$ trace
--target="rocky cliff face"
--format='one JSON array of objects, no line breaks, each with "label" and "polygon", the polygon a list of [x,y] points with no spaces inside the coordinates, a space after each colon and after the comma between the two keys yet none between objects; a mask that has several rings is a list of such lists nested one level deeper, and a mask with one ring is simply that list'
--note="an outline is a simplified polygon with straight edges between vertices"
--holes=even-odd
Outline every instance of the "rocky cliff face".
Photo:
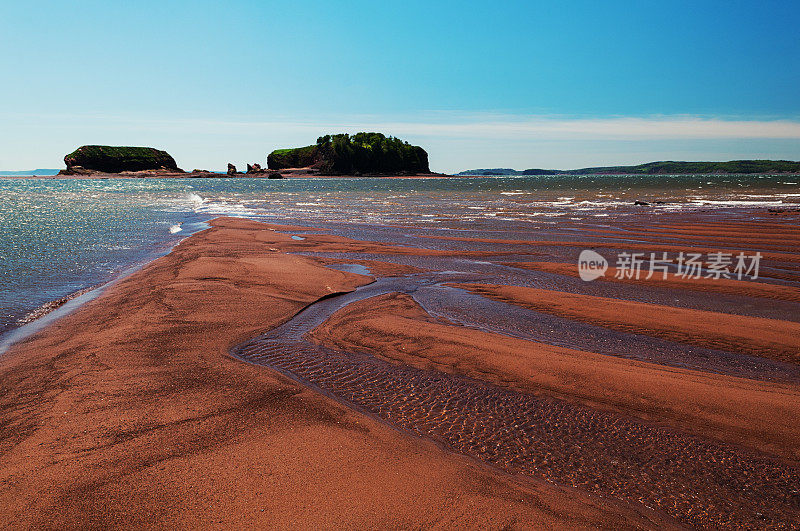
[{"label": "rocky cliff face", "polygon": [[62,174],[78,174],[98,172],[107,173],[134,172],[152,170],[160,170],[172,172],[182,172],[173,158],[167,152],[148,147],[102,146],[98,145],[84,145],[64,157],[67,168]]},{"label": "rocky cliff face", "polygon": [[318,146],[312,145],[298,148],[282,149],[276,150],[270,153],[267,158],[267,167],[271,170],[277,170],[287,168],[298,168],[316,166],[320,164],[323,160],[323,155]]}]

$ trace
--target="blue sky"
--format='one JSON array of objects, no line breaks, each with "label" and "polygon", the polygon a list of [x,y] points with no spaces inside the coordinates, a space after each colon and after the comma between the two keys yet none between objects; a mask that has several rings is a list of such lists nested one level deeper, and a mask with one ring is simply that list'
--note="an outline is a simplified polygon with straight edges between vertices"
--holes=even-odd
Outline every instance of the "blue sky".
[{"label": "blue sky", "polygon": [[268,150],[313,142],[321,133],[378,129],[426,146],[435,170],[450,171],[474,167],[574,167],[667,159],[800,158],[800,2],[695,1],[455,2],[297,2],[270,1],[6,2],[0,8],[0,121],[0,170],[62,166],[63,155],[84,143],[148,145],[169,150],[183,167],[223,168],[228,163],[263,162]]}]

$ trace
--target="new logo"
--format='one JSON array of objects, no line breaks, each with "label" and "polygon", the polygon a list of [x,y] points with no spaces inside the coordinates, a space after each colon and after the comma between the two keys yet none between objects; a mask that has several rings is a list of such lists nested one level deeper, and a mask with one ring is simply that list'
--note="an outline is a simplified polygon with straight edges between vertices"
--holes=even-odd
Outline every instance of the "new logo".
[{"label": "new logo", "polygon": [[602,255],[592,250],[582,250],[579,256],[578,265],[579,276],[584,281],[591,281],[603,276],[608,268],[608,262]]}]

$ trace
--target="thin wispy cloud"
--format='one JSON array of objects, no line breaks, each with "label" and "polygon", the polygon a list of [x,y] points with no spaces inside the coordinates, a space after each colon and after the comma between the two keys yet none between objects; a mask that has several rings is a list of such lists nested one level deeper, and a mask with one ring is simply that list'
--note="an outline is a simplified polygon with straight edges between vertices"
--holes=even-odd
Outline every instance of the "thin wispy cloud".
[{"label": "thin wispy cloud", "polygon": [[40,119],[86,127],[98,125],[119,130],[130,129],[186,130],[196,133],[224,133],[251,134],[284,132],[292,136],[298,133],[318,134],[327,133],[375,130],[397,135],[479,138],[513,138],[528,137],[542,139],[563,140],[572,138],[609,140],[751,138],[800,139],[800,120],[786,120],[732,119],[683,116],[580,118],[539,115],[460,114],[449,112],[433,112],[426,116],[409,118],[385,117],[369,115],[310,118],[301,120],[280,118],[256,120],[218,119],[167,119],[137,116],[109,115],[46,116]]},{"label": "thin wispy cloud", "polygon": [[288,133],[307,133],[313,136],[325,132],[354,132],[366,130],[382,131],[399,136],[403,135],[497,139],[502,138],[517,139],[526,138],[548,140],[591,139],[608,140],[679,139],[733,139],[737,138],[782,139],[800,139],[800,121],[786,120],[733,120],[687,116],[663,117],[569,118],[542,116],[493,115],[489,117],[460,116],[449,113],[438,116],[433,119],[402,120],[373,117],[347,117],[323,119],[246,121],[226,120],[215,121],[199,120],[159,121],[159,127],[191,127],[196,131],[249,133],[284,131]]},{"label": "thin wispy cloud", "polygon": [[501,136],[510,138],[527,137],[557,140],[574,138],[589,139],[637,139],[730,138],[800,138],[800,122],[782,120],[774,121],[705,119],[691,117],[669,118],[631,118],[575,119],[541,118],[536,117],[523,120],[516,119],[462,123],[415,123],[393,122],[378,124],[381,128],[409,133],[442,136],[491,137]]}]

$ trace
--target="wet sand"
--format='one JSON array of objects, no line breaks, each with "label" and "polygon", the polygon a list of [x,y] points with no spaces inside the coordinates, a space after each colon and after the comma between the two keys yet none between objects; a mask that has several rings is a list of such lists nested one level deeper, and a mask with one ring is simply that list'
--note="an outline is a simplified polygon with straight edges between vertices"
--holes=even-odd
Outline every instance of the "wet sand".
[{"label": "wet sand", "polygon": [[462,526],[499,528],[531,525],[593,527],[609,524],[625,527],[660,527],[670,522],[652,511],[605,500],[574,490],[510,477],[443,450],[432,443],[407,436],[269,371],[229,358],[230,347],[284,321],[315,300],[365,284],[372,279],[326,268],[309,259],[278,252],[274,246],[293,240],[254,222],[221,218],[213,227],[182,242],[173,252],[118,283],[74,313],[15,346],[0,359],[0,511],[5,526],[14,528],[139,527],[399,527]]},{"label": "wet sand", "polygon": [[[792,489],[800,480],[800,474],[794,467],[762,454],[692,436],[548,396],[521,392],[486,382],[489,371],[470,378],[411,365],[388,363],[362,349],[318,347],[304,337],[310,331],[330,337],[318,324],[346,300],[333,299],[311,307],[286,324],[234,349],[234,355],[248,362],[272,368],[345,403],[426,438],[440,441],[448,448],[512,472],[537,477],[614,498],[627,499],[662,511],[694,526],[756,527],[790,522],[796,518]],[[452,342],[452,335],[438,329],[432,344],[417,322],[408,327],[415,343],[427,345]],[[371,336],[376,332],[399,350],[406,350],[391,331],[357,327],[354,334]],[[342,297],[355,306],[359,297],[377,290],[371,286]],[[361,298],[365,308],[386,312],[385,302]],[[449,352],[451,358],[461,359],[459,352],[466,350],[462,344]],[[337,331],[343,323],[334,319]],[[395,286],[396,282],[386,282],[384,287]]]},{"label": "wet sand", "polygon": [[674,426],[688,428],[701,435],[720,438],[794,459],[800,458],[800,442],[798,438],[795,414],[800,410],[800,388],[794,385],[776,384],[669,367],[522,340],[436,321],[408,295],[393,293],[352,304],[339,311],[310,334],[313,339],[323,345],[342,351],[366,352],[395,363],[457,374],[534,394],[544,394],[566,398],[592,406]]},{"label": "wet sand", "polygon": [[[649,272],[645,271],[636,278],[635,276],[627,277],[628,271],[621,271],[614,267],[609,267],[604,276],[597,278],[601,282],[622,282],[634,285],[641,284],[676,289],[685,289],[711,293],[720,293],[762,298],[800,302],[800,288],[792,286],[769,284],[723,278],[715,279],[684,277],[669,272],[657,271],[648,279]],[[579,276],[578,269],[572,264],[553,262],[508,262],[509,266],[575,277]]]},{"label": "wet sand", "polygon": [[477,294],[513,304],[518,304],[533,310],[574,320],[587,322],[607,328],[667,339],[671,341],[771,358],[792,363],[800,363],[800,323],[788,321],[743,316],[628,301],[525,287],[481,284],[460,284],[456,285]]},{"label": "wet sand", "polygon": [[[539,241],[530,238],[534,231],[520,231],[512,238],[488,237],[463,225],[454,236],[420,227],[410,236],[407,227],[363,230],[363,235],[404,243],[402,251],[386,244],[382,250],[331,245],[323,254],[328,260],[362,262],[379,257],[426,269],[406,276],[408,283],[387,282],[382,289],[366,287],[336,303],[320,305],[308,316],[247,343],[234,352],[244,360],[277,370],[346,404],[505,470],[650,507],[693,527],[789,527],[800,518],[799,432],[796,421],[800,408],[797,363],[797,286],[767,278],[745,281],[682,280],[671,273],[665,281],[575,283],[576,272],[566,272],[565,257],[576,263],[578,247],[662,249],[714,251],[704,233],[693,234],[680,246],[671,244],[673,226],[693,227],[704,214],[678,214],[675,222],[653,236],[654,245],[633,243],[618,230],[598,231],[576,223],[566,239],[556,227]],[[589,325],[607,337],[602,354],[582,348],[584,338],[542,332],[539,320],[580,330]],[[661,354],[644,363],[651,337],[681,356],[685,369]],[[752,253],[766,251],[772,241],[733,237],[729,246]],[[792,218],[758,223],[760,231],[780,237],[793,231]],[[766,254],[766,268],[790,268],[796,253]],[[627,218],[621,230],[656,230],[647,218]],[[480,282],[451,282],[457,274],[482,278]],[[522,257],[549,257],[555,262],[521,262]],[[520,333],[528,327],[539,330],[540,341]],[[496,301],[493,306],[467,296],[468,292]],[[715,222],[717,231],[739,225]],[[407,248],[418,247],[417,259]],[[475,260],[483,252],[487,261]]]},{"label": "wet sand", "polygon": [[[623,238],[618,242],[592,241],[557,241],[535,240],[517,240],[437,236],[424,236],[428,238],[464,242],[491,244],[510,245],[533,247],[557,247],[561,246],[577,248],[627,250],[675,254],[679,252],[706,254],[721,252],[737,254],[741,252],[746,254],[747,245],[728,247],[723,246],[711,247],[692,245],[666,245],[656,238],[644,240],[648,243],[630,243],[630,238]],[[790,262],[794,268],[800,261],[800,255],[794,247],[790,251],[785,253],[767,252],[762,252],[762,257],[768,262],[772,261],[779,262]]]},{"label": "wet sand", "polygon": [[[676,213],[654,221],[644,213],[596,223],[583,221],[502,231],[449,222],[452,228],[303,222],[287,227],[224,218],[67,317],[18,345],[1,359],[0,506],[14,527],[54,522],[54,526],[158,523],[183,526],[488,527],[790,527],[800,520],[800,381],[797,284],[790,275],[800,255],[776,240],[795,236],[796,215]],[[688,286],[674,276],[662,282],[582,282],[569,270],[582,247],[658,251],[737,249],[764,253],[764,277],[746,282],[705,280]],[[747,233],[749,222],[758,227],[758,238]]]}]

